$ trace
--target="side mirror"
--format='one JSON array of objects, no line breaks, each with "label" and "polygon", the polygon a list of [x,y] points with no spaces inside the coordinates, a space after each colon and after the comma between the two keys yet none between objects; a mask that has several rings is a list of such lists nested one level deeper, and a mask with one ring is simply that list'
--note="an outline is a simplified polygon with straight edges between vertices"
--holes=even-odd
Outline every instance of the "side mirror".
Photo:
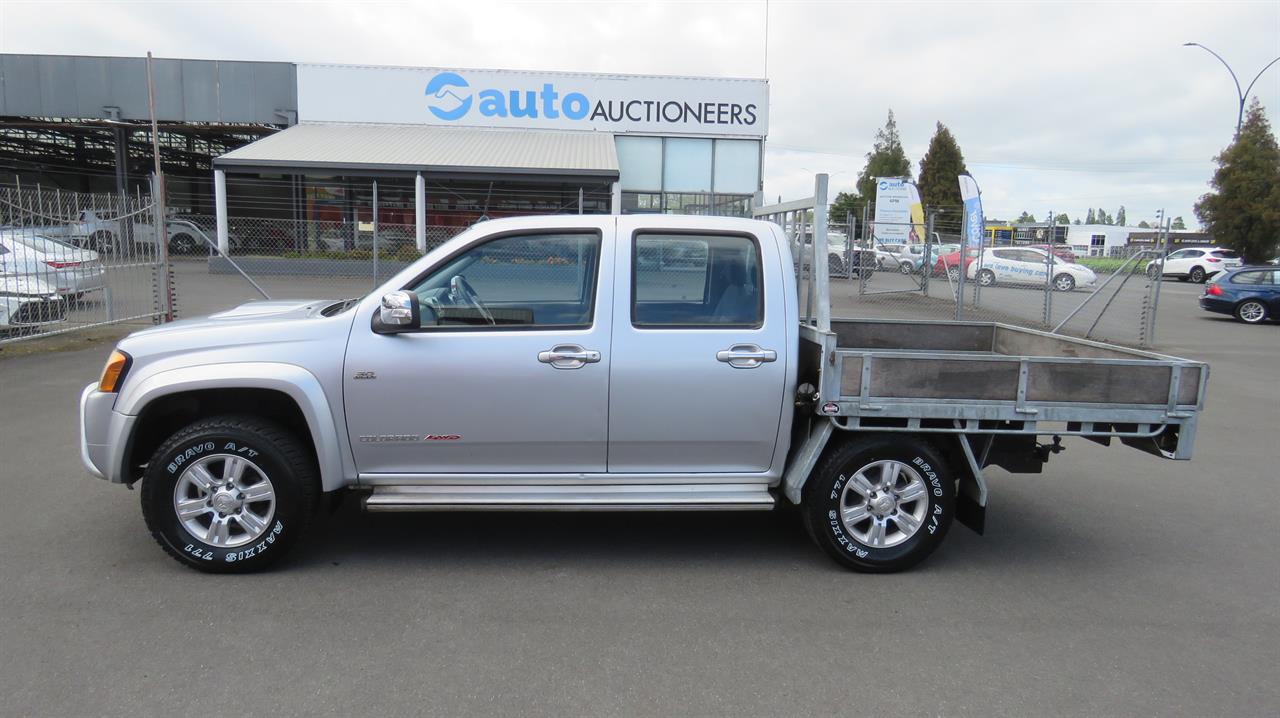
[{"label": "side mirror", "polygon": [[419,305],[415,294],[408,291],[396,291],[385,294],[381,299],[379,309],[374,318],[373,329],[376,333],[385,334],[393,334],[409,330],[419,329],[421,320]]}]

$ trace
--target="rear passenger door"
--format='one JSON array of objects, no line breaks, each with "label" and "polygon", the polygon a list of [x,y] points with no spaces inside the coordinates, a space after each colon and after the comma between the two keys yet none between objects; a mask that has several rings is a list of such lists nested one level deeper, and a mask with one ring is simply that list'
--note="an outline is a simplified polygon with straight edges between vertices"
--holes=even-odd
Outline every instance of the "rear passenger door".
[{"label": "rear passenger door", "polygon": [[619,219],[609,403],[609,473],[751,473],[768,471],[772,465],[785,398],[789,352],[781,257],[773,236],[754,234],[759,228],[743,222],[744,231],[670,229],[664,218],[626,217]]},{"label": "rear passenger door", "polygon": [[1263,271],[1259,289],[1264,293],[1264,298],[1267,303],[1267,316],[1272,319],[1280,319],[1280,269]]},{"label": "rear passenger door", "polygon": [[1165,274],[1178,275],[1186,275],[1189,273],[1193,263],[1199,259],[1203,253],[1200,250],[1190,249],[1176,251],[1167,258],[1163,272]]}]

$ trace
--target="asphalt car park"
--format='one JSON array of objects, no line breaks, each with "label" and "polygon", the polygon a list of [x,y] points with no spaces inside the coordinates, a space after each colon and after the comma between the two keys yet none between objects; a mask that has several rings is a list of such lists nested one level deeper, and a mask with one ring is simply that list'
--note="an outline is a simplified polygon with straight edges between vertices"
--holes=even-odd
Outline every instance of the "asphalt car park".
[{"label": "asphalt car park", "polygon": [[[960,527],[934,556],[910,573],[876,576],[848,573],[830,565],[791,514],[416,514],[367,516],[343,505],[298,555],[269,574],[217,577],[190,572],[161,554],[143,527],[137,494],[86,475],[77,452],[76,396],[101,368],[106,349],[8,358],[0,352],[0,603],[0,686],[9,715],[166,715],[197,710],[208,715],[455,715],[466,709],[517,715],[788,715],[805,713],[919,715],[1272,715],[1280,703],[1280,556],[1272,540],[1280,526],[1280,491],[1271,439],[1280,410],[1280,325],[1249,326],[1198,308],[1202,285],[1163,284],[1156,340],[1160,351],[1210,362],[1212,375],[1193,462],[1175,462],[1073,439],[1040,476],[990,472],[994,499],[983,538]],[[239,278],[204,274],[201,262],[178,263],[182,314],[202,314],[256,298]],[[259,280],[274,297],[349,296],[372,288],[368,277],[318,281],[294,277]],[[1040,312],[1036,290],[996,287],[981,290],[994,307],[1026,304]],[[855,307],[857,284],[838,284],[836,315]],[[885,296],[883,306],[910,313],[911,305]]]}]

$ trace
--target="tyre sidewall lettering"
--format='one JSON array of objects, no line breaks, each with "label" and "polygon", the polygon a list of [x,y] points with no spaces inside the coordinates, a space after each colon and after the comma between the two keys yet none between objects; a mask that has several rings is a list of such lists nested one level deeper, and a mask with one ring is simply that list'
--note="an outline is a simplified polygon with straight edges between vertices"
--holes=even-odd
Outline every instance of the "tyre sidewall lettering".
[{"label": "tyre sidewall lettering", "polygon": [[[840,552],[856,558],[889,561],[909,553],[921,542],[938,540],[940,531],[949,517],[950,503],[943,500],[947,493],[943,483],[952,479],[940,474],[928,457],[918,454],[895,454],[887,452],[862,455],[844,467],[828,489],[819,494],[825,504],[823,514],[827,537]],[[926,499],[928,504],[926,521],[915,534],[901,544],[885,548],[870,547],[861,543],[847,533],[840,518],[840,501],[847,483],[859,467],[881,460],[893,460],[903,462],[914,468],[924,480],[928,488]]]},{"label": "tyre sidewall lettering", "polygon": [[[290,513],[298,501],[293,485],[276,479],[289,470],[272,451],[231,436],[210,435],[182,443],[165,457],[157,477],[163,477],[164,482],[157,493],[156,501],[165,501],[166,505],[161,507],[163,528],[160,535],[164,542],[193,561],[207,565],[240,563],[285,550],[294,516]],[[186,466],[197,459],[210,454],[232,454],[254,461],[271,480],[277,495],[276,511],[269,528],[251,543],[229,548],[209,545],[190,533],[170,506],[174,489]]]}]

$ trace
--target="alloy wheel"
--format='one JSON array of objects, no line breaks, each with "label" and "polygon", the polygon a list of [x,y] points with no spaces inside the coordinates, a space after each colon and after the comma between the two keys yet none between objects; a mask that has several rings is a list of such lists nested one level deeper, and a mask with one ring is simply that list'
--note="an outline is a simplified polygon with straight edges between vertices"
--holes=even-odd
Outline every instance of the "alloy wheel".
[{"label": "alloy wheel", "polygon": [[881,460],[865,465],[848,478],[842,493],[840,505],[840,521],[845,531],[863,545],[876,548],[887,548],[901,544],[916,534],[925,521],[929,505],[928,496],[929,489],[921,475],[911,465],[895,460]]},{"label": "alloy wheel", "polygon": [[248,544],[262,536],[269,528],[275,512],[276,494],[270,479],[256,464],[240,456],[229,454],[212,454],[194,461],[185,468],[174,488],[173,507],[181,524],[192,535],[206,544],[223,548],[230,548]]}]

